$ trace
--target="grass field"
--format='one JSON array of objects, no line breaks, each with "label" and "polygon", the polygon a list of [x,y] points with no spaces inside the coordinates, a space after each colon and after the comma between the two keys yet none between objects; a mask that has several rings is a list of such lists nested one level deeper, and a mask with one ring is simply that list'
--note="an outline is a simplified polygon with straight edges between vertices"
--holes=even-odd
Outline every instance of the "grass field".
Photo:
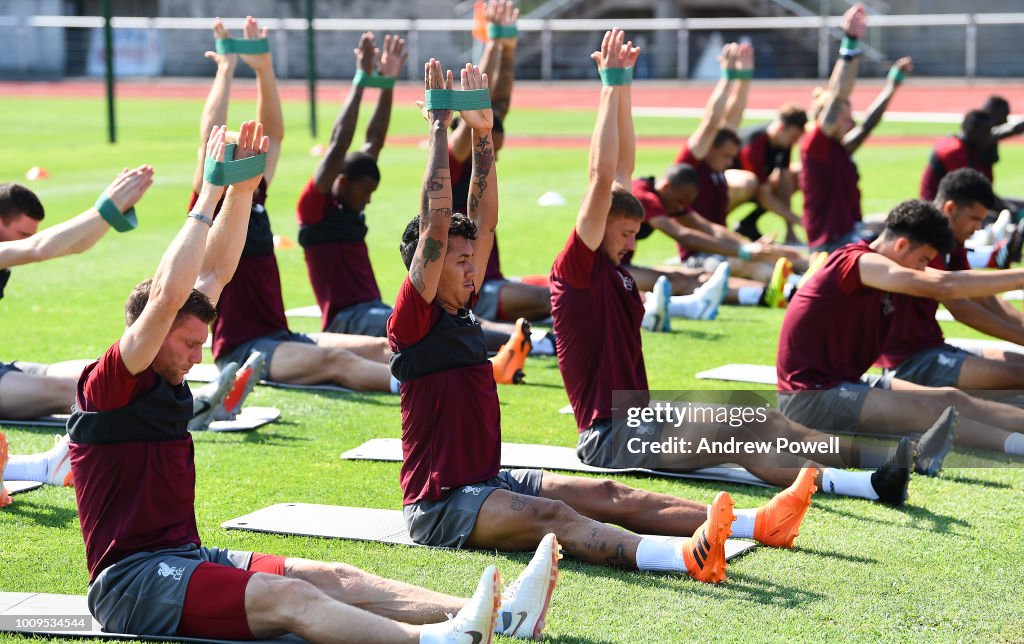
[{"label": "grass field", "polygon": [[[1019,640],[1024,637],[1024,542],[1021,538],[1022,459],[992,458],[991,463],[1011,463],[1014,467],[946,471],[940,479],[914,478],[908,508],[896,510],[859,500],[817,495],[793,552],[760,548],[729,566],[729,582],[715,588],[675,576],[624,573],[568,560],[549,617],[548,638],[568,642],[656,642],[704,639],[774,641],[786,639],[927,640]],[[33,184],[47,208],[47,226],[86,209],[121,167],[149,163],[156,167],[156,182],[139,206],[140,228],[129,235],[110,234],[87,254],[15,269],[0,308],[0,359],[47,361],[98,356],[120,335],[124,298],[135,283],[150,275],[185,214],[194,164],[200,101],[121,100],[118,105],[120,145],[105,145],[103,104],[95,101],[0,98],[0,181],[21,180],[29,166],[45,166],[52,178]],[[529,556],[482,552],[443,552],[382,545],[224,531],[219,523],[275,502],[301,502],[399,508],[398,464],[341,462],[338,454],[370,438],[400,436],[399,398],[387,395],[298,393],[259,388],[250,402],[282,408],[282,421],[247,435],[196,435],[197,519],[204,544],[348,562],[373,572],[457,594],[468,594],[483,567],[494,562],[512,580]],[[502,268],[510,275],[545,273],[570,231],[586,183],[585,147],[530,149],[508,145],[499,162]],[[84,594],[88,579],[72,490],[49,487],[20,497],[0,514],[0,590]],[[643,335],[651,389],[699,389],[719,386],[693,377],[695,372],[729,362],[772,364],[782,312],[727,306],[713,323],[674,321],[672,335]],[[397,250],[399,233],[415,210],[426,153],[416,145],[386,147],[382,159],[383,182],[367,210],[371,255],[385,301],[392,301],[404,274]],[[528,385],[501,387],[504,438],[509,441],[575,445],[574,422],[557,412],[567,401],[554,358],[527,362]],[[868,146],[858,153],[865,213],[883,211],[915,192],[930,146]],[[290,130],[267,204],[276,233],[295,239],[294,203],[318,161],[311,157],[305,105],[285,105]],[[508,119],[509,136],[588,134],[595,118],[590,110],[548,112],[517,110]],[[718,489],[728,489],[739,507],[755,507],[770,498],[772,491],[748,487],[624,477],[629,484],[709,502]],[[314,303],[300,249],[278,252],[287,307]],[[1024,146],[1003,145],[996,184],[1002,194],[1024,195]],[[637,118],[638,134],[682,139],[696,126],[693,120]],[[14,453],[35,452],[53,444],[50,431],[4,427]],[[421,135],[426,128],[414,109],[400,105],[393,116],[392,135]],[[636,174],[658,174],[674,156],[674,149],[640,150]],[[641,243],[638,262],[658,262],[674,254],[674,243],[654,238]],[[952,126],[884,124],[878,133],[944,135]],[[565,195],[567,207],[537,208],[537,197],[550,189]],[[320,131],[325,139],[339,104],[321,105]],[[229,124],[255,115],[251,101],[234,104]],[[967,328],[949,323],[947,335],[973,335]],[[316,331],[317,321],[304,319],[293,330]]]}]

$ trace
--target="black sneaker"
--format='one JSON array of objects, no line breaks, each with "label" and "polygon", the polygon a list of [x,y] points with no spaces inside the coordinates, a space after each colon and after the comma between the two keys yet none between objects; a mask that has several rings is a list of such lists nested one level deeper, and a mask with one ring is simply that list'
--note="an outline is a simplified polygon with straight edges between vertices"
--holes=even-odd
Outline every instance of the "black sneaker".
[{"label": "black sneaker", "polygon": [[908,496],[908,489],[910,477],[910,471],[913,466],[913,442],[908,437],[902,437],[892,456],[871,475],[871,485],[879,497],[878,501],[893,506],[903,506]]},{"label": "black sneaker", "polygon": [[913,459],[915,473],[922,475],[933,477],[937,476],[942,467],[943,460],[952,447],[958,423],[958,413],[955,407],[948,407],[940,416],[934,425],[917,441],[915,453]]}]

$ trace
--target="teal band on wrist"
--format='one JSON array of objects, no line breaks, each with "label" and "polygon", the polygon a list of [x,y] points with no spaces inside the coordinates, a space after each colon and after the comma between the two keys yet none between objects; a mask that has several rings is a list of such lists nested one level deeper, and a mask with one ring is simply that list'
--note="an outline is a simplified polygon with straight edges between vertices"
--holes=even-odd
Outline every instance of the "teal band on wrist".
[{"label": "teal band on wrist", "polygon": [[489,39],[493,40],[505,38],[518,38],[518,30],[516,24],[502,25],[492,23],[488,25],[488,35]]},{"label": "teal band on wrist", "polygon": [[721,77],[728,80],[749,80],[753,78],[753,69],[747,69],[740,70],[734,69],[724,69],[722,72]]},{"label": "teal band on wrist", "polygon": [[395,86],[396,77],[384,76],[377,73],[367,74],[363,69],[358,69],[353,78],[353,84],[362,87],[371,87],[385,89],[391,89]]},{"label": "teal band on wrist", "polygon": [[841,50],[855,51],[859,51],[860,47],[860,43],[859,39],[847,35],[843,37],[840,46]]},{"label": "teal band on wrist", "polygon": [[216,39],[216,52],[222,54],[267,54],[270,50],[267,38],[252,39],[248,39],[227,38],[225,39]]},{"label": "teal band on wrist", "polygon": [[492,106],[488,89],[463,90],[431,89],[425,92],[425,106],[427,110],[471,110],[488,109]]},{"label": "teal band on wrist", "polygon": [[748,245],[741,245],[739,249],[737,254],[739,258],[746,261],[751,259],[752,254],[750,249]]},{"label": "teal band on wrist", "polygon": [[599,73],[602,81],[602,85],[607,86],[620,86],[631,85],[633,78],[633,67],[627,68],[607,68],[601,69]]},{"label": "teal band on wrist", "polygon": [[266,153],[261,154],[239,160],[234,160],[234,152],[237,146],[233,144],[226,144],[225,149],[225,161],[219,162],[210,157],[206,158],[204,165],[204,180],[212,185],[225,186],[250,179],[263,173],[266,165]]},{"label": "teal band on wrist", "polygon": [[119,210],[109,197],[105,191],[98,198],[94,206],[105,221],[118,232],[126,232],[135,229],[138,224],[134,208],[130,208],[127,212],[123,213]]},{"label": "teal band on wrist", "polygon": [[888,79],[892,81],[896,84],[901,84],[905,79],[905,74],[903,70],[896,67],[891,67],[888,73]]}]

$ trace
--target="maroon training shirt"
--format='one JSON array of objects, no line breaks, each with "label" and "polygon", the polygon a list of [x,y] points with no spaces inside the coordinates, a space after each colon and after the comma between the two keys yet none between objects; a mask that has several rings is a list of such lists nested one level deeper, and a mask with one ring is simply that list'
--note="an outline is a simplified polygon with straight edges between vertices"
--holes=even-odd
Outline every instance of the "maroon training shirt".
[{"label": "maroon training shirt", "polygon": [[641,342],[640,331],[644,307],[634,279],[623,266],[617,266],[600,250],[589,250],[574,228],[562,252],[556,257],[550,276],[552,310],[559,368],[575,415],[579,431],[587,430],[596,420],[612,418],[612,394],[613,390],[646,391],[648,387]]},{"label": "maroon training shirt", "polygon": [[360,303],[379,300],[381,296],[369,257],[365,239],[367,231],[364,214],[347,211],[333,196],[319,192],[314,179],[310,179],[300,196],[297,207],[297,216],[299,224],[299,242],[303,247],[309,277],[322,314],[322,328],[326,329],[337,313],[344,308]]},{"label": "maroon training shirt", "polygon": [[[131,413],[131,405],[137,405],[146,422],[130,427],[107,423],[102,432],[93,432],[86,436],[71,430],[70,456],[79,516],[91,582],[104,569],[135,553],[192,544],[201,545],[194,513],[195,485],[194,448],[186,426],[192,411],[192,398],[185,383],[173,388],[150,368],[136,375],[129,372],[120,355],[119,342],[115,342],[99,360],[86,367],[79,380],[76,404],[84,412]],[[178,418],[163,416],[168,407],[178,412]]]},{"label": "maroon training shirt", "polygon": [[[941,346],[945,341],[941,328],[935,316],[939,304],[935,299],[918,297],[901,294],[894,294],[895,313],[885,347],[885,351],[878,362],[881,367],[895,368],[917,353]],[[933,269],[954,271],[970,270],[966,250],[962,245],[958,245],[949,256],[937,255],[929,265]]]},{"label": "maroon training shirt", "polygon": [[968,167],[978,171],[993,183],[993,159],[987,158],[993,156],[990,150],[980,151],[972,150],[958,136],[951,136],[942,139],[936,144],[922,177],[920,185],[920,199],[931,202],[935,199],[941,179],[948,173],[961,168]]},{"label": "maroon training shirt", "polygon": [[[440,500],[454,488],[488,480],[498,475],[500,460],[500,411],[492,364],[486,359],[486,350],[478,324],[474,330],[467,321],[461,330],[471,334],[480,333],[480,361],[475,365],[444,369],[403,381],[401,387],[403,462],[400,475],[404,505],[423,500]],[[422,342],[434,342],[438,347],[429,347],[432,358],[443,362],[445,351],[443,338],[427,337],[444,316],[453,317],[438,303],[427,303],[407,277],[400,288],[393,312],[387,323],[389,345],[395,353],[410,349]]]},{"label": "maroon training shirt", "polygon": [[894,314],[893,294],[865,286],[861,280],[859,261],[863,255],[874,252],[865,241],[844,246],[833,253],[822,268],[797,291],[787,308],[780,332],[777,354],[777,390],[786,393],[808,390],[822,390],[831,389],[845,382],[857,382],[881,354]]},{"label": "maroon training shirt", "polygon": [[800,187],[804,194],[803,224],[807,232],[809,247],[820,247],[840,239],[851,232],[862,218],[859,174],[851,155],[841,143],[827,136],[816,122],[809,134],[804,137],[801,149],[802,171],[800,175]]}]

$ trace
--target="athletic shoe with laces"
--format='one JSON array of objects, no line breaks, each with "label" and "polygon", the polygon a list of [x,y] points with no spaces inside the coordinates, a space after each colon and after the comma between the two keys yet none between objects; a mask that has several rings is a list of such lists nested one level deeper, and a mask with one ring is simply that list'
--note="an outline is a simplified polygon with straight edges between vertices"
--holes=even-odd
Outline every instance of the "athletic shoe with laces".
[{"label": "athletic shoe with laces", "polygon": [[997,244],[991,260],[990,265],[1000,269],[1006,269],[1010,267],[1012,263],[1021,259],[1021,249],[1024,244],[1024,239],[1020,231],[1012,224],[1007,227],[1007,238]]},{"label": "athletic shoe with laces", "polygon": [[8,449],[8,444],[4,433],[0,432],[0,509],[12,503],[12,499],[4,485],[3,474],[9,458]]},{"label": "athletic shoe with laces", "polygon": [[908,496],[908,490],[914,454],[913,443],[909,437],[902,437],[899,442],[893,454],[884,464],[871,474],[871,484],[875,492],[879,497],[878,501],[893,506],[903,506]]},{"label": "athletic shoe with laces", "polygon": [[446,622],[426,625],[421,628],[420,644],[435,644],[453,642],[468,644],[488,644],[492,642],[500,599],[500,575],[495,565],[486,568],[473,595],[460,611]]},{"label": "athletic shoe with laces", "polygon": [[654,299],[653,308],[646,309],[641,325],[642,328],[651,332],[669,332],[671,327],[669,308],[669,304],[671,300],[671,285],[666,275],[660,275],[653,286],[652,293]]},{"label": "athletic shoe with laces", "polygon": [[525,377],[523,368],[532,346],[530,335],[531,330],[529,322],[524,318],[519,318],[516,323],[516,327],[509,340],[501,347],[496,355],[490,359],[492,364],[495,381],[499,384],[521,384]]},{"label": "athletic shoe with laces", "polygon": [[718,264],[710,278],[694,292],[701,292],[703,306],[701,314],[698,319],[711,321],[715,319],[728,291],[728,285],[730,274],[730,268],[728,263],[724,261]]},{"label": "athletic shoe with laces", "polygon": [[69,451],[69,435],[55,435],[55,446],[47,453],[47,477],[45,483],[50,485],[72,487],[73,481]]},{"label": "athletic shoe with laces", "polygon": [[709,507],[707,521],[699,527],[692,537],[683,542],[681,547],[684,564],[690,577],[698,581],[709,583],[719,583],[725,580],[726,559],[724,545],[731,532],[731,527],[735,518],[732,499],[727,492],[723,491],[718,493],[713,502]]},{"label": "athletic shoe with laces", "polygon": [[926,476],[935,477],[941,471],[943,460],[952,447],[954,440],[958,423],[958,412],[955,407],[948,407],[930,429],[918,439],[913,459],[915,473]]},{"label": "athletic shoe with laces", "polygon": [[230,417],[225,419],[233,419],[241,410],[245,400],[260,380],[264,377],[265,363],[265,355],[258,351],[253,351],[236,373],[233,386],[225,398],[223,404],[223,411]]},{"label": "athletic shoe with laces", "polygon": [[788,258],[780,257],[776,262],[772,275],[768,283],[763,290],[760,303],[769,308],[785,308],[787,304],[785,293],[785,288],[789,278],[793,272],[793,264]]},{"label": "athletic shoe with laces", "polygon": [[1007,233],[1010,229],[1009,226],[1013,223],[1013,219],[1012,215],[1008,209],[1003,209],[990,227],[991,237],[989,241],[989,245],[997,244],[1002,241],[1007,237]]},{"label": "athletic shoe with laces", "polygon": [[549,533],[542,540],[531,561],[515,581],[507,587],[502,597],[496,629],[501,634],[523,638],[540,639],[546,622],[546,615],[552,594],[557,584],[558,576],[558,562],[562,555],[555,534]]},{"label": "athletic shoe with laces", "polygon": [[230,362],[221,371],[215,380],[203,386],[194,396],[194,415],[188,426],[188,431],[205,431],[213,420],[218,409],[222,406],[225,399],[235,383],[235,376],[239,368],[237,362]]},{"label": "athletic shoe with laces", "polygon": [[792,548],[794,540],[798,536],[800,524],[811,504],[811,498],[817,489],[814,482],[818,472],[817,468],[805,464],[795,480],[789,487],[775,495],[767,504],[758,509],[755,516],[754,539],[764,545],[780,548]]}]

